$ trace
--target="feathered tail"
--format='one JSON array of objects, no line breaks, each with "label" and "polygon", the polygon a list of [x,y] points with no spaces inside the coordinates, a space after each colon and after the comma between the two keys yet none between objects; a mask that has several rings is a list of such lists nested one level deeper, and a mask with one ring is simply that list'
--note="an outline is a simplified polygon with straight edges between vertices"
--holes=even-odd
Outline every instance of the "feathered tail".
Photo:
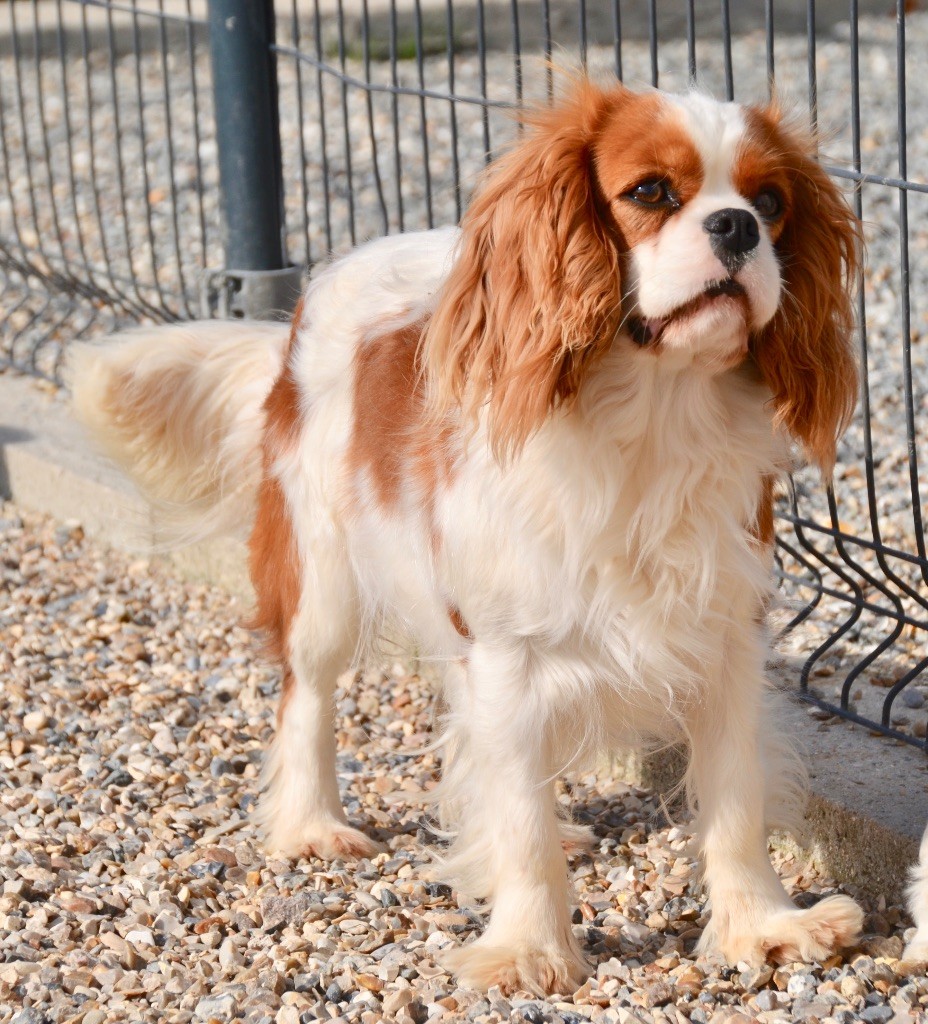
[{"label": "feathered tail", "polygon": [[159,539],[168,545],[188,543],[223,534],[240,534],[250,525],[261,474],[261,442],[264,422],[263,403],[284,362],[289,326],[284,323],[237,321],[211,321],[136,329],[108,340],[104,345],[74,345],[70,354],[69,369],[75,412],[104,452],[123,468],[155,509]]}]

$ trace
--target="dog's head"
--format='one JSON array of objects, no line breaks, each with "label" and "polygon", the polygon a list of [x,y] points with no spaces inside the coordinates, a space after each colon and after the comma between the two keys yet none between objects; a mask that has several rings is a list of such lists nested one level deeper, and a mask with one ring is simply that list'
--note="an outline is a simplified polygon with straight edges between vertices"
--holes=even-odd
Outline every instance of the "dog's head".
[{"label": "dog's head", "polygon": [[507,155],[492,164],[463,221],[460,251],[425,335],[424,355],[438,404],[461,403],[468,415],[487,404],[493,443],[500,454],[516,450],[558,403],[574,397],[591,362],[623,335],[659,355],[673,351],[709,373],[722,372],[752,357],[773,393],[776,416],[827,471],[833,462],[836,438],[845,425],[856,400],[856,369],[850,342],[852,314],[847,285],[857,265],[857,222],[840,193],[813,157],[811,142],[785,123],[777,110],[717,102],[699,94],[635,93],[620,86],[605,90],[583,80],[562,103],[530,116],[527,134]]}]

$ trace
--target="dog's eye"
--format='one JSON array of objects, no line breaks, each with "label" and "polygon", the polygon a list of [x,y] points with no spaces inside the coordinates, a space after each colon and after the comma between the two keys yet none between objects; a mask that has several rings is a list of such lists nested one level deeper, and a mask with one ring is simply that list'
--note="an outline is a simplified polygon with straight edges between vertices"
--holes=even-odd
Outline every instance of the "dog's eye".
[{"label": "dog's eye", "polygon": [[783,201],[779,193],[774,189],[764,189],[756,197],[753,204],[758,213],[767,221],[774,221],[783,213]]},{"label": "dog's eye", "polygon": [[678,206],[679,204],[664,181],[658,180],[648,180],[638,184],[624,195],[629,199],[641,205],[655,207]]}]

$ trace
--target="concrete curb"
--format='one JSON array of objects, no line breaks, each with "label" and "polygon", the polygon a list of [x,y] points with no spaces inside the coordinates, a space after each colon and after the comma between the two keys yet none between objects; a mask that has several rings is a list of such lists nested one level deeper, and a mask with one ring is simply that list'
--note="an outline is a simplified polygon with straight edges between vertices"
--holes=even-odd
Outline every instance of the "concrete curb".
[{"label": "concrete curb", "polygon": [[[928,815],[928,759],[916,749],[890,740],[868,736],[863,729],[814,717],[806,705],[789,701],[786,726],[803,753],[813,790],[807,816],[807,853],[823,872],[875,896],[898,900]],[[79,520],[87,534],[119,550],[149,554],[154,537],[148,509],[124,478],[89,447],[61,392],[34,380],[0,373],[0,494],[27,508],[64,520]],[[188,578],[209,581],[238,595],[250,595],[243,544],[225,541],[159,557]],[[616,777],[670,795],[682,776],[683,758],[677,750],[650,755],[630,754],[616,760],[609,771]],[[791,681],[789,665],[778,669],[785,686]]]}]

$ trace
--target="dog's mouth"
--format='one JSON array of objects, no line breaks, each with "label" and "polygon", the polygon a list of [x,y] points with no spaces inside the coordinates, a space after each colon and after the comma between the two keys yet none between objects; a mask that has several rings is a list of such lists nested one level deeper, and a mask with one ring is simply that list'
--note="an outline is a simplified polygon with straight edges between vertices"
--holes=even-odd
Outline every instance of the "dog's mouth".
[{"label": "dog's mouth", "polygon": [[742,284],[730,277],[711,284],[700,294],[677,307],[664,317],[658,318],[645,318],[635,315],[630,316],[626,322],[627,329],[634,342],[643,347],[656,344],[667,327],[672,323],[677,323],[698,314],[721,298],[746,298],[747,292]]}]

